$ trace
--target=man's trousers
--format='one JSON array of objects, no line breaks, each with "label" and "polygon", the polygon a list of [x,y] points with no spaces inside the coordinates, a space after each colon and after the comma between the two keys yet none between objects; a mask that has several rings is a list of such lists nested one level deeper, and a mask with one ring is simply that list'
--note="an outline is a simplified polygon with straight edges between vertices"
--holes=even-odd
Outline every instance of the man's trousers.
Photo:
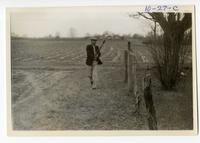
[{"label": "man's trousers", "polygon": [[97,61],[93,61],[92,65],[90,66],[89,67],[89,74],[91,75],[89,75],[91,82],[92,87],[94,90],[97,86],[98,82],[98,66]]}]

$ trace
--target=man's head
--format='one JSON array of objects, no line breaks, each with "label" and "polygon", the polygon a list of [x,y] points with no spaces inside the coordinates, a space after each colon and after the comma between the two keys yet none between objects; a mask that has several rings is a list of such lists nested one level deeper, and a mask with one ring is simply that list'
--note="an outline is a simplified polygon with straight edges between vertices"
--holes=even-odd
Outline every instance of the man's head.
[{"label": "man's head", "polygon": [[92,45],[96,45],[97,38],[93,37],[91,39],[91,43]]}]

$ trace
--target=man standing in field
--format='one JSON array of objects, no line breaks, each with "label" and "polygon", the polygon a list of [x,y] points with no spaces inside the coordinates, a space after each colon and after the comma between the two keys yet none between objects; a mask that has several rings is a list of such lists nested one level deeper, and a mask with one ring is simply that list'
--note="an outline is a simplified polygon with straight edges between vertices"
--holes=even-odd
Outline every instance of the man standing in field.
[{"label": "man standing in field", "polygon": [[97,84],[98,80],[98,65],[101,65],[102,63],[100,59],[101,54],[100,51],[99,47],[96,44],[97,39],[93,37],[92,39],[91,37],[91,44],[87,45],[86,49],[87,55],[86,63],[89,67],[89,76],[92,88],[92,89],[96,89]]}]

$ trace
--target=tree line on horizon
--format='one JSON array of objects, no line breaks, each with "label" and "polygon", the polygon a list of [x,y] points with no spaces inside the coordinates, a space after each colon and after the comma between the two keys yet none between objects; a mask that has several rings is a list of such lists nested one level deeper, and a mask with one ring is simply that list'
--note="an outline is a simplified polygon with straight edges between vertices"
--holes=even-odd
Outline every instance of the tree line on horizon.
[{"label": "tree line on horizon", "polygon": [[70,36],[66,37],[60,36],[62,35],[58,32],[57,32],[54,34],[50,34],[46,36],[40,37],[30,37],[26,35],[25,34],[21,35],[15,33],[11,33],[11,39],[50,39],[54,40],[53,39],[57,40],[62,39],[91,39],[89,38],[94,37],[98,39],[109,39],[107,40],[116,39],[120,40],[131,39],[140,39],[140,40],[145,38],[145,36],[136,33],[134,34],[128,33],[130,34],[117,34],[109,31],[105,31],[101,34],[94,34],[86,33],[85,36],[79,37],[76,36],[75,31],[75,29],[73,33],[73,31],[71,31]]}]

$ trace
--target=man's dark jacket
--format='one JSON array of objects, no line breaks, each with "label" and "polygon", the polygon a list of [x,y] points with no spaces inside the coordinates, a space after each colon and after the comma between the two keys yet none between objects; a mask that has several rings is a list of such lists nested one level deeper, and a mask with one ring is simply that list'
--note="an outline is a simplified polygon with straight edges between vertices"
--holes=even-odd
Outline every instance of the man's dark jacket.
[{"label": "man's dark jacket", "polygon": [[100,64],[101,66],[102,62],[99,57],[101,56],[101,54],[98,46],[95,46],[95,53],[96,51],[95,55],[94,54],[94,50],[92,45],[90,44],[91,45],[87,45],[86,52],[87,50],[87,55],[86,64],[89,66],[91,66],[94,60],[94,57],[96,55],[97,58],[96,59],[99,66]]}]

